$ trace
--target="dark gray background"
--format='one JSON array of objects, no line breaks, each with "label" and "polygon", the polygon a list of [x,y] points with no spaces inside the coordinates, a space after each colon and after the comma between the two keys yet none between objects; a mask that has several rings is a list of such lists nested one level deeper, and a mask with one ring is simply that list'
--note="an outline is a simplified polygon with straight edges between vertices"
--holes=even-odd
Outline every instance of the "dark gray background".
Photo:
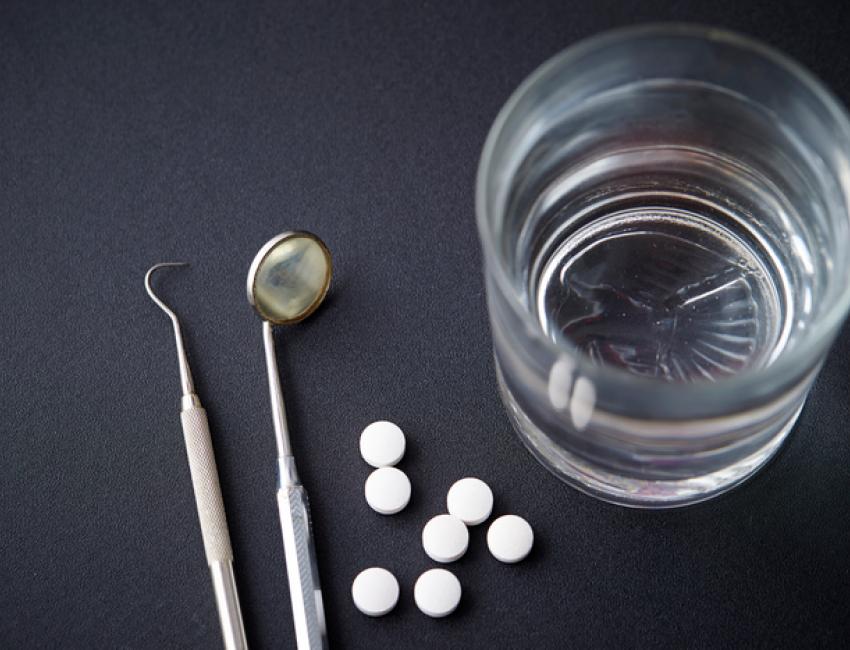
[{"label": "dark gray background", "polygon": [[[705,505],[674,512],[637,512],[602,504],[569,489],[536,464],[513,435],[496,393],[473,213],[474,174],[486,131],[511,90],[542,61],[587,34],[636,21],[675,19],[720,24],[758,36],[808,65],[846,101],[850,98],[849,11],[811,3],[573,1],[541,4],[463,2],[373,3],[2,3],[0,9],[0,257],[3,307],[0,311],[0,646],[5,647],[217,647],[219,636],[179,424],[177,366],[168,321],[143,292],[142,274],[155,261],[184,259],[194,266],[159,278],[160,291],[182,316],[200,395],[208,408],[236,558],[236,570],[250,643],[255,648],[294,646],[275,500],[274,448],[258,320],[247,304],[243,289],[249,261],[264,240],[287,228],[319,232],[334,252],[337,272],[329,304],[306,323],[277,332],[298,465],[310,492],[331,640],[336,647],[624,647],[837,646],[847,643],[850,593],[850,331],[839,338],[792,437],[775,462],[745,487]],[[517,512],[533,523],[538,541],[532,558],[514,567],[499,565],[486,551],[484,530],[474,528],[468,555],[453,567],[465,587],[462,607],[448,620],[429,620],[412,605],[412,584],[431,565],[419,547],[420,526],[443,507],[446,488],[463,475],[479,475],[495,489],[497,513]],[[358,456],[357,437],[364,424],[383,417],[398,422],[408,434],[409,452],[401,466],[411,477],[415,498],[404,513],[387,519],[369,511],[361,495],[368,469]],[[397,573],[403,594],[396,612],[378,621],[361,616],[350,603],[350,582],[359,570],[378,563]]]}]

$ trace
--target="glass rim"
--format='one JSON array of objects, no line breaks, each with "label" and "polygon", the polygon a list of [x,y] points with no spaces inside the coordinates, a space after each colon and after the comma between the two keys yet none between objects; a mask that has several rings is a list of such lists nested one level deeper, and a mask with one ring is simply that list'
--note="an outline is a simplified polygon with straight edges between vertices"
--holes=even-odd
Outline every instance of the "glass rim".
[{"label": "glass rim", "polygon": [[[589,364],[584,354],[568,342],[557,343],[545,335],[537,318],[526,308],[503,263],[488,217],[487,201],[495,147],[516,107],[539,82],[554,69],[567,66],[589,52],[603,49],[613,44],[650,36],[681,37],[713,41],[750,51],[788,73],[806,87],[828,112],[837,126],[836,137],[841,140],[850,160],[850,116],[841,102],[814,74],[795,60],[763,42],[730,30],[695,23],[673,22],[659,22],[608,30],[582,39],[553,56],[539,66],[515,89],[499,112],[488,133],[479,162],[476,179],[476,219],[484,257],[485,268],[493,274],[498,288],[506,297],[511,308],[536,341],[551,353],[554,359],[569,352],[591,376],[602,381],[680,397],[697,394],[702,398],[729,396],[735,390],[746,401],[753,393],[740,393],[743,387],[759,386],[767,390],[766,382],[787,378],[811,367],[811,359],[823,353],[821,347],[844,319],[850,306],[850,281],[846,282],[840,294],[804,336],[800,344],[770,365],[746,370],[734,376],[714,382],[672,384],[632,374],[622,369]],[[844,202],[845,218],[850,218],[850,161],[848,167],[836,175]]]}]

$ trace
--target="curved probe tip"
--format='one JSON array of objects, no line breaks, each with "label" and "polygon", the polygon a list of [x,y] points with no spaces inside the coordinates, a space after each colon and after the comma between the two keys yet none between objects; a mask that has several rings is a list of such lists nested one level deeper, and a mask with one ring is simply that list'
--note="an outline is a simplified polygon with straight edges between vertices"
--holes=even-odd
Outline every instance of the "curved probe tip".
[{"label": "curved probe tip", "polygon": [[145,284],[146,290],[150,297],[169,317],[172,321],[177,349],[180,369],[181,385],[184,395],[189,395],[194,394],[194,389],[193,382],[186,355],[179,321],[176,315],[155,293],[151,285],[151,276],[157,269],[165,267],[180,267],[189,266],[188,262],[163,262],[154,265],[147,272],[145,276]]},{"label": "curved probe tip", "polygon": [[151,285],[151,277],[156,270],[166,267],[182,267],[189,266],[189,262],[162,262],[154,265],[146,272],[144,281],[146,290],[152,299],[170,316],[172,316],[172,312],[155,294]]}]

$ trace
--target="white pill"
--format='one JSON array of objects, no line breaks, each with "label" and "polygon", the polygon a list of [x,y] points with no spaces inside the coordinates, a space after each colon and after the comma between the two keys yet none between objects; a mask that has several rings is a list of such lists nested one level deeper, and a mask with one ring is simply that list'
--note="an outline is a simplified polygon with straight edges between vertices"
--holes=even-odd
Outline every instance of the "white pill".
[{"label": "white pill", "polygon": [[449,514],[442,514],[431,519],[423,528],[422,537],[423,548],[428,556],[437,562],[446,563],[452,562],[460,558],[467,551],[469,540],[469,534],[465,524],[458,518]]},{"label": "white pill", "polygon": [[367,426],[362,432],[360,438],[360,454],[369,465],[376,467],[394,466],[400,461],[405,452],[406,444],[405,437],[402,431],[396,424],[386,421],[376,421]]},{"label": "white pill", "polygon": [[493,494],[488,485],[479,479],[475,478],[465,478],[454,483],[448,491],[447,500],[448,512],[461,520],[468,525],[477,525],[485,521],[491,515],[493,504]]},{"label": "white pill", "polygon": [[517,515],[505,515],[495,520],[490,526],[487,535],[487,543],[490,551],[496,559],[506,563],[517,563],[526,557],[532,549],[534,537],[533,532],[527,521]]},{"label": "white pill", "polygon": [[384,568],[374,567],[363,570],[354,580],[352,586],[352,598],[356,606],[363,614],[374,617],[384,615],[391,611],[397,603],[399,596],[399,584],[394,575]]},{"label": "white pill", "polygon": [[456,609],[460,601],[462,591],[460,583],[454,574],[444,569],[439,568],[426,571],[417,579],[414,589],[414,599],[418,608],[427,615],[436,618],[447,616]]},{"label": "white pill", "polygon": [[411,484],[405,473],[395,467],[384,467],[374,470],[368,477],[365,484],[365,497],[367,502],[372,509],[381,514],[388,515],[396,514],[406,507],[411,497]]}]

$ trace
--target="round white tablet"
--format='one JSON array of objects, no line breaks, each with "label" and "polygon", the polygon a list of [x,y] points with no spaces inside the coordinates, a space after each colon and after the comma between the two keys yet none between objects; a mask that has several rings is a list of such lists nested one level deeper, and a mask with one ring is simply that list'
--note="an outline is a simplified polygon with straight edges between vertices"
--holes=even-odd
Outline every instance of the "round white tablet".
[{"label": "round white tablet", "polygon": [[402,431],[396,424],[386,421],[376,421],[367,426],[361,433],[359,445],[361,455],[368,464],[374,467],[380,467],[393,466],[399,462],[405,453],[406,444],[405,437]]},{"label": "round white tablet", "polygon": [[454,574],[444,569],[439,568],[426,571],[417,579],[414,589],[414,599],[418,608],[429,616],[437,618],[449,615],[456,609],[460,601],[462,591],[460,583]]},{"label": "round white tablet", "polygon": [[431,519],[423,528],[422,537],[423,548],[428,556],[437,562],[446,563],[452,562],[458,559],[466,552],[469,541],[469,534],[465,524],[458,518],[449,514],[442,514]]},{"label": "round white tablet", "polygon": [[516,515],[505,515],[495,520],[490,526],[487,535],[487,543],[490,551],[496,559],[506,563],[515,563],[525,558],[532,549],[534,537],[532,529],[526,520]]},{"label": "round white tablet", "polygon": [[465,478],[454,483],[448,491],[447,500],[448,512],[461,520],[468,525],[476,525],[482,523],[490,516],[493,505],[493,495],[488,485],[479,479],[475,478]]},{"label": "round white tablet", "polygon": [[391,515],[399,512],[407,506],[411,496],[411,484],[405,473],[395,467],[383,467],[375,470],[370,474],[365,483],[365,498],[370,507],[380,514]]},{"label": "round white tablet", "polygon": [[352,586],[352,597],[356,606],[363,614],[374,617],[386,614],[394,608],[399,598],[399,584],[394,575],[384,568],[373,567],[363,570],[354,580]]}]

